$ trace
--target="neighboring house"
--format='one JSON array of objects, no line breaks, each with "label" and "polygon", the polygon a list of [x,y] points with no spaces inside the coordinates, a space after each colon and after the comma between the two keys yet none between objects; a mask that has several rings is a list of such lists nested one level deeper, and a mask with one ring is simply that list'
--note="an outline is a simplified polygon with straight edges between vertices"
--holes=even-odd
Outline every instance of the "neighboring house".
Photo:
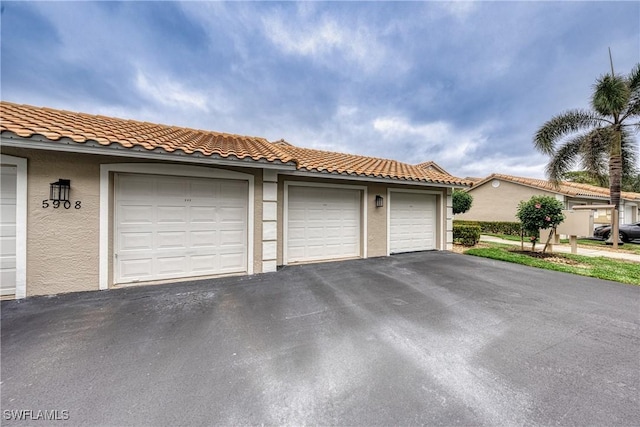
[{"label": "neighboring house", "polygon": [[[545,180],[526,178],[500,174],[493,174],[483,179],[475,182],[472,187],[467,190],[473,197],[473,203],[471,209],[465,213],[456,215],[454,219],[485,221],[517,221],[516,214],[520,201],[529,200],[532,196],[545,195],[556,197],[568,209],[578,205],[609,205],[609,189],[585,184],[570,182],[561,182],[557,188],[550,182]],[[640,193],[622,192],[620,208],[621,214],[621,223],[630,223],[638,221],[638,209],[640,205]],[[611,223],[611,211],[607,209],[597,209],[594,214],[594,223]]]},{"label": "neighboring house", "polygon": [[[2,295],[8,297],[103,289],[136,283],[153,283],[231,274],[248,274],[276,271],[277,266],[318,261],[385,256],[394,253],[424,250],[446,250],[452,247],[451,188],[465,186],[468,182],[439,171],[390,160],[301,148],[282,141],[273,143],[261,138],[190,129],[2,102],[0,112],[2,183]],[[68,184],[68,198],[63,194]]]}]

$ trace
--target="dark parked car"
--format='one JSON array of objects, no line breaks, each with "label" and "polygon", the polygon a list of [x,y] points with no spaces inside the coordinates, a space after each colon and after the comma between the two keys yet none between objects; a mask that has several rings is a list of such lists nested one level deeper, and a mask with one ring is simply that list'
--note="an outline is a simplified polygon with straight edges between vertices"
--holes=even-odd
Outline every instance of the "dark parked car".
[{"label": "dark parked car", "polygon": [[[640,239],[640,222],[630,224],[621,224],[619,228],[620,239],[624,242],[629,242],[635,239]],[[610,236],[612,225],[603,225],[595,228],[594,233],[594,237],[598,237],[606,240]]]}]

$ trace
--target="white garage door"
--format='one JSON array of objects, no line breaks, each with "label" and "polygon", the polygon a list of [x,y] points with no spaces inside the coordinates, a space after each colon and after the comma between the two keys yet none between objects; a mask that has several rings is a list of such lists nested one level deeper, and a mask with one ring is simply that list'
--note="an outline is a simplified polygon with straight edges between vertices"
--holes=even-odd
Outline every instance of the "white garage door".
[{"label": "white garage door", "polygon": [[0,285],[0,295],[13,295],[16,291],[16,212],[17,168],[14,166],[2,166],[0,180]]},{"label": "white garage door", "polygon": [[413,193],[392,192],[390,196],[390,253],[397,253],[435,249],[436,201],[435,195],[429,195]]},{"label": "white garage door", "polygon": [[247,248],[248,182],[243,181],[128,174],[121,174],[116,177],[115,262],[116,283],[190,277],[247,271]]},{"label": "white garage door", "polygon": [[287,248],[287,262],[296,262],[347,258],[360,256],[361,212],[361,194],[360,190],[296,186],[289,186],[288,191]]},{"label": "white garage door", "polygon": [[634,213],[634,206],[630,205],[625,205],[624,210],[623,224],[630,224],[636,222],[636,221]]}]

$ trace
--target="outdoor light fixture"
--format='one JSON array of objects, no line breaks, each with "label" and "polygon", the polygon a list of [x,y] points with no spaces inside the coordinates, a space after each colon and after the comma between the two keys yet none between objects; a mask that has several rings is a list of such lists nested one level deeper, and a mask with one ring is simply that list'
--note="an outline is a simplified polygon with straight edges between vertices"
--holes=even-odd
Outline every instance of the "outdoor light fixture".
[{"label": "outdoor light fixture", "polygon": [[66,179],[59,179],[58,181],[50,184],[50,200],[55,201],[69,201],[70,184],[70,180]]},{"label": "outdoor light fixture", "polygon": [[375,201],[376,203],[376,207],[383,207],[383,197],[379,195],[376,195]]}]

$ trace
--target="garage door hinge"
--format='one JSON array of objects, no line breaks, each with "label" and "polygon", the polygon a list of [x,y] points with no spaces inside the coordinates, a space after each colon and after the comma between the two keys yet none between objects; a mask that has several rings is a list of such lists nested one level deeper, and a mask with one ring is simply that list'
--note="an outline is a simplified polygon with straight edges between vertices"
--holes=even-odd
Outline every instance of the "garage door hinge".
[{"label": "garage door hinge", "polygon": [[114,257],[117,259],[118,258],[118,254],[116,253],[114,253]]}]

